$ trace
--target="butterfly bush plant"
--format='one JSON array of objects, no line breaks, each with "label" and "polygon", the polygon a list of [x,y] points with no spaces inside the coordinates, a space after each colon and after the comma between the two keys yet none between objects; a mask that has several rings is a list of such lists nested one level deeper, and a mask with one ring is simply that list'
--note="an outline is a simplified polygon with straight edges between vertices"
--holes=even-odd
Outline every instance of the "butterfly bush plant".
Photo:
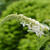
[{"label": "butterfly bush plant", "polygon": [[[35,50],[46,49],[48,48],[44,47],[46,45],[47,47],[48,43],[50,44],[49,42],[50,38],[49,40],[50,35],[48,35],[50,28],[47,26],[42,24],[34,19],[29,18],[21,14],[17,15],[19,14],[12,14],[10,15],[9,15],[4,18],[0,21],[0,47],[1,45],[0,49],[3,50],[13,50],[11,49],[16,50]],[[50,48],[49,46],[48,49]],[[36,34],[35,35],[35,33],[36,33]]]},{"label": "butterfly bush plant", "polygon": [[[50,1],[48,0],[37,0],[39,1],[35,0],[30,0],[32,1],[28,0],[20,0],[22,1],[18,1],[14,2],[11,4],[7,6],[5,11],[3,11],[2,16],[0,19],[0,50],[50,50]],[[19,14],[21,15],[16,15]],[[16,13],[18,14],[15,14]],[[13,15],[10,15],[11,14]],[[28,18],[29,17],[31,18]]]}]

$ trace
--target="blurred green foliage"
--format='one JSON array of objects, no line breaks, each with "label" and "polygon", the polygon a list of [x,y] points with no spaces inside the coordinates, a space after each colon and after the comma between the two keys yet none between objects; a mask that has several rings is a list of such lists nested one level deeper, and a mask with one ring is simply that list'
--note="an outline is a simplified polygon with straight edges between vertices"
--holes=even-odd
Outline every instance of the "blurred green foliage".
[{"label": "blurred green foliage", "polygon": [[[43,36],[40,38],[36,36],[35,33],[29,33],[27,32],[27,27],[25,27],[23,28],[22,25],[19,24],[19,22],[14,19],[14,20],[9,20],[9,21],[7,21],[4,23],[2,25],[0,24],[0,50],[50,50],[50,39],[49,39],[50,38],[50,35],[48,35],[48,34],[50,34],[50,32],[47,32],[47,35]],[[6,7],[5,11],[3,11],[4,8],[4,6],[2,7],[2,6],[0,6],[3,12],[2,12],[2,18],[0,18],[1,19],[10,14],[17,13],[17,14],[24,14],[26,16],[33,18],[39,21],[40,22],[48,25],[48,26],[50,26],[50,0],[38,0],[38,1],[37,0],[20,0],[20,1],[16,1],[14,2],[14,0],[12,1],[12,0],[5,0],[5,3],[0,5],[6,5],[7,4],[7,6],[5,6]],[[10,3],[10,6],[9,3]],[[12,2],[13,2],[13,3]],[[12,3],[12,4],[11,3]],[[2,8],[3,8],[3,9]],[[46,32],[45,33],[46,33]]]},{"label": "blurred green foliage", "polygon": [[20,1],[18,0],[0,0],[0,17],[2,15],[2,11],[6,9],[6,5],[7,6],[16,1]]},{"label": "blurred green foliage", "polygon": [[20,49],[18,50],[42,50],[42,47],[44,50],[43,45],[46,46],[43,44],[45,44],[49,37],[45,36],[47,37],[42,36],[41,38],[37,37],[35,34],[29,35],[31,34],[27,34],[26,37],[28,38],[24,38],[20,40],[18,48]]},{"label": "blurred green foliage", "polygon": [[48,42],[47,42],[45,46],[45,50],[50,50],[50,41]]},{"label": "blurred green foliage", "polygon": [[22,26],[23,25],[18,24],[20,23],[18,22],[14,19],[15,20],[11,20],[7,21],[1,25],[0,23],[0,50],[17,50],[17,46],[19,41],[20,41],[21,38],[24,38],[27,33],[27,29],[26,26],[24,30]]},{"label": "blurred green foliage", "polygon": [[39,21],[42,22],[45,20],[50,19],[50,4],[49,0],[42,0],[44,1],[38,0],[38,3],[37,0],[30,0],[32,1],[28,0],[23,0],[21,1],[15,2],[8,6],[7,5],[7,9],[2,13],[2,17],[4,17],[10,14],[16,13],[20,14],[24,14],[24,15],[29,17],[34,18]]}]

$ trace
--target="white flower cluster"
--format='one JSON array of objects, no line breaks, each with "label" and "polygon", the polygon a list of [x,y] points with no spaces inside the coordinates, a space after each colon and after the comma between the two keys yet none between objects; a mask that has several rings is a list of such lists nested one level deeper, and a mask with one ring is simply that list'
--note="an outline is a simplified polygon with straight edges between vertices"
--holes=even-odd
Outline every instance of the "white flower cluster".
[{"label": "white flower cluster", "polygon": [[3,22],[9,19],[16,19],[16,20],[21,22],[19,23],[23,25],[23,27],[28,26],[28,31],[35,32],[37,36],[40,36],[45,33],[42,31],[49,30],[49,27],[44,25],[43,25],[34,19],[29,18],[21,14],[17,15],[18,14],[13,14],[8,16],[0,23],[4,23]]},{"label": "white flower cluster", "polygon": [[[22,15],[21,13],[20,16],[22,16],[28,20],[25,22],[25,20],[24,20],[20,23],[21,24],[23,25],[23,27],[27,25],[28,26],[28,31],[35,32],[37,36],[40,36],[45,33],[43,31],[46,30],[46,29],[49,30],[49,27],[45,25],[43,25],[37,21],[33,19],[27,17]],[[29,21],[29,22],[28,22]],[[28,23],[27,22],[28,22]]]}]

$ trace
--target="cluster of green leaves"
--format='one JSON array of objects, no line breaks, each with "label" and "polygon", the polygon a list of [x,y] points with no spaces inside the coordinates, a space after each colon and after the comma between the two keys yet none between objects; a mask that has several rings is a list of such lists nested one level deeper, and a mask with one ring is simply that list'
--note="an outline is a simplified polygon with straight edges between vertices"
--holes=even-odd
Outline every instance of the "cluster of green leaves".
[{"label": "cluster of green leaves", "polygon": [[23,25],[18,24],[20,23],[18,22],[14,19],[15,20],[9,20],[4,23],[0,24],[0,50],[17,50],[17,47],[18,43],[22,37],[23,39],[27,33],[27,29],[26,26],[24,30],[22,26]]},{"label": "cluster of green leaves", "polygon": [[45,50],[50,50],[50,41],[48,42],[47,42],[45,46]]},{"label": "cluster of green leaves", "polygon": [[[35,34],[32,33],[30,33],[26,35],[26,38],[24,38],[20,40],[18,47],[19,50],[43,50],[43,49],[46,49],[44,48],[45,45],[44,45],[46,43],[46,41],[48,41],[49,40],[49,37],[48,36],[45,37],[45,36],[43,36],[41,38],[37,37]],[[48,45],[48,44],[47,45]],[[50,44],[49,44],[50,45]],[[50,47],[50,46],[49,46]]]},{"label": "cluster of green leaves", "polygon": [[[45,32],[46,33],[47,35],[40,37],[40,38],[35,35],[35,33],[28,33],[27,31],[27,27],[24,27],[23,29],[22,25],[18,24],[20,23],[14,19],[15,20],[11,20],[7,21],[3,24],[1,25],[0,23],[0,50],[44,50],[44,49],[46,50],[50,50],[50,38],[49,40],[50,36],[49,38],[50,35],[49,35],[48,34],[49,33],[50,34],[50,33],[50,32],[48,32],[47,33]],[[2,16],[3,18],[8,15],[11,14],[17,13],[18,14],[24,14],[24,15],[35,19],[39,21],[48,25],[49,27],[50,25],[50,20],[49,22],[50,16],[50,4],[49,0],[37,0],[39,1],[35,0],[30,0],[32,1],[28,0],[20,0],[22,1],[18,1],[11,4],[12,5],[7,6],[6,10],[2,13]],[[47,23],[47,21],[48,21],[48,22]]]}]

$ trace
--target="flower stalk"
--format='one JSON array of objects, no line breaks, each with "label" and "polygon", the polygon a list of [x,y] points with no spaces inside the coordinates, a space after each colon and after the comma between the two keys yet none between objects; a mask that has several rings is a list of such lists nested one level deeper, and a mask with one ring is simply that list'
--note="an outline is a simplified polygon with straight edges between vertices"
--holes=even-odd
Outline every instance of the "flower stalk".
[{"label": "flower stalk", "polygon": [[23,25],[23,27],[27,26],[28,28],[27,32],[28,31],[29,32],[30,31],[31,32],[35,32],[37,36],[41,35],[40,36],[45,33],[42,31],[49,30],[49,27],[44,25],[40,23],[34,19],[29,18],[21,14],[17,15],[18,14],[12,14],[10,15],[9,15],[3,19],[0,23],[0,25],[7,21],[8,20],[12,19],[10,20],[17,19],[15,20],[21,22],[19,23]]}]

